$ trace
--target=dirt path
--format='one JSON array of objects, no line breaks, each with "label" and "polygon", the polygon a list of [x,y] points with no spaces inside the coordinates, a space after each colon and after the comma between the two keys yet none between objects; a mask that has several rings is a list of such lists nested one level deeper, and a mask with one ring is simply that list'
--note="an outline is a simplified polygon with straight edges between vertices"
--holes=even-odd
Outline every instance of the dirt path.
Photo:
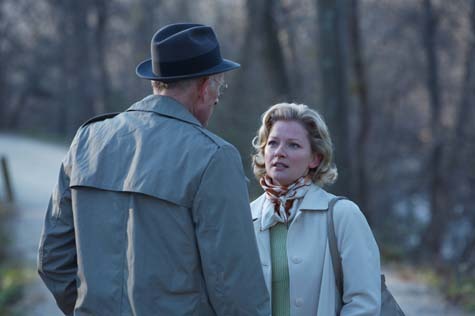
[{"label": "dirt path", "polygon": [[[51,295],[36,274],[36,260],[37,248],[45,210],[59,170],[60,163],[66,152],[66,148],[30,140],[22,137],[0,134],[0,155],[6,155],[10,166],[17,203],[17,208],[14,215],[9,220],[8,226],[13,242],[13,254],[16,259],[23,262],[24,267],[32,274],[32,281],[26,290],[25,296],[18,306],[17,315],[40,316],[58,316],[63,315],[56,306]],[[389,267],[384,268],[388,286],[405,312],[407,316],[464,316],[475,315],[462,312],[461,310],[445,302],[437,291],[420,282],[417,278],[408,277],[408,273],[399,273],[396,269]]]}]

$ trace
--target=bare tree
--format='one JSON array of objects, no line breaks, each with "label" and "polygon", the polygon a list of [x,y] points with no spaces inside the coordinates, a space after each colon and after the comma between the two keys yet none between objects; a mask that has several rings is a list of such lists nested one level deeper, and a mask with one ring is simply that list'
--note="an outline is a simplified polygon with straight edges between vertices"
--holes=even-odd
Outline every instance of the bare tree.
[{"label": "bare tree", "polygon": [[453,141],[460,145],[464,142],[467,128],[470,124],[469,123],[470,115],[473,111],[473,107],[475,98],[475,24],[475,0],[471,0],[471,7],[469,11],[469,20],[471,32],[465,55],[465,60],[463,69],[465,70],[462,81],[461,94],[456,117],[455,128],[455,132],[453,137]]},{"label": "bare tree", "polygon": [[[302,17],[300,12],[303,10],[298,6],[302,6],[301,2],[285,1],[278,1],[280,2],[275,11],[278,11],[278,15],[280,16],[280,33],[285,33],[284,40],[281,47],[287,51],[287,57],[284,53],[282,58],[287,59],[286,65],[288,80],[289,97],[293,99],[302,97],[303,88],[302,86],[304,82],[302,74],[301,65],[302,60],[299,54],[300,49],[297,37],[299,24],[302,23]],[[276,26],[276,32],[278,31]]]},{"label": "bare tree", "polygon": [[442,168],[444,147],[444,131],[441,122],[441,111],[442,105],[440,93],[438,56],[437,55],[438,50],[436,43],[438,17],[434,10],[431,0],[423,0],[423,8],[425,13],[423,38],[427,64],[427,79],[426,83],[428,92],[431,112],[431,117],[430,128],[432,136],[432,142],[429,157],[427,174],[429,181],[429,201],[431,213],[430,221],[423,237],[424,250],[430,254],[438,255],[444,236],[446,224],[445,220],[448,214],[448,204],[443,172]]},{"label": "bare tree", "polygon": [[319,55],[318,59],[320,63],[322,94],[322,103],[324,107],[325,116],[334,139],[335,153],[335,159],[339,172],[339,179],[333,189],[337,194],[349,195],[350,189],[349,137],[347,75],[347,57],[345,52],[346,32],[346,18],[345,14],[346,10],[345,1],[341,0],[317,0],[319,35]]},{"label": "bare tree", "polygon": [[110,87],[109,78],[106,61],[107,45],[106,33],[107,29],[109,5],[109,1],[103,0],[98,0],[93,2],[93,8],[97,17],[97,21],[95,26],[94,35],[95,50],[96,54],[95,62],[98,74],[97,81],[99,86],[98,97],[95,103],[95,113],[103,113],[107,111],[107,107],[110,91]]},{"label": "bare tree", "polygon": [[[0,101],[0,129],[11,127],[10,119],[14,113],[14,108],[11,103],[14,95],[16,91],[13,91],[11,84],[8,80],[8,72],[17,55],[15,51],[19,46],[17,38],[14,34],[15,16],[11,16],[6,10],[7,1],[1,0],[0,3]],[[20,3],[20,8],[25,4]]]},{"label": "bare tree", "polygon": [[248,52],[243,57],[243,63],[251,63],[251,53],[257,49],[258,55],[265,64],[265,68],[267,73],[268,87],[274,93],[282,99],[286,99],[290,97],[290,86],[287,73],[285,67],[285,62],[282,48],[278,36],[278,27],[274,16],[275,8],[278,4],[278,0],[269,0],[259,1],[247,0],[247,9],[249,20],[249,24],[246,35],[247,43],[253,45],[244,50]]},{"label": "bare tree", "polygon": [[[451,138],[450,144],[452,145],[448,153],[449,157],[448,172],[452,179],[451,183],[453,188],[456,185],[463,188],[470,188],[469,190],[463,189],[465,195],[460,192],[452,192],[451,205],[459,205],[466,206],[472,204],[475,192],[475,188],[470,183],[470,178],[474,178],[473,171],[470,172],[473,163],[472,158],[475,153],[475,145],[473,145],[473,139],[468,131],[473,126],[469,123],[474,117],[475,113],[474,109],[475,101],[475,61],[473,57],[475,54],[475,0],[470,0],[469,23],[471,33],[468,41],[465,55],[464,70],[463,78],[461,84],[461,94],[454,125],[454,131]],[[472,230],[466,241],[464,248],[460,256],[460,260],[461,264],[469,264],[469,270],[475,271],[475,231]],[[475,227],[475,217],[467,206],[463,208],[467,210],[463,214],[466,219]]]},{"label": "bare tree", "polygon": [[352,64],[355,84],[353,84],[358,102],[359,116],[359,123],[355,147],[357,161],[355,165],[356,198],[361,208],[365,213],[369,223],[372,224],[373,219],[371,215],[371,211],[368,205],[368,187],[367,164],[367,152],[369,145],[369,134],[371,129],[372,117],[372,113],[370,105],[368,82],[366,74],[366,68],[364,58],[364,54],[361,37],[359,15],[359,4],[360,0],[350,0],[349,26],[350,34],[350,44],[352,55]]},{"label": "bare tree", "polygon": [[[241,62],[241,69],[236,72],[232,92],[222,100],[232,104],[222,105],[228,109],[225,113],[218,111],[215,122],[223,120],[227,123],[223,126],[217,126],[217,129],[241,151],[245,165],[250,167],[251,140],[257,128],[260,114],[273,103],[287,101],[290,96],[290,88],[288,76],[285,66],[285,59],[282,47],[278,37],[278,28],[274,18],[275,6],[279,3],[275,0],[260,1],[248,0],[245,7],[247,21],[242,44],[240,57],[236,58]],[[247,169],[249,177],[253,178],[248,167]]]},{"label": "bare tree", "polygon": [[[5,89],[5,84],[6,86],[4,61],[5,63],[4,43],[6,36],[6,30],[7,26],[5,24],[5,19],[3,9],[3,0],[0,3],[0,21],[4,21],[0,25],[1,25],[0,32],[1,36],[0,37],[0,100],[6,100]],[[0,102],[0,129],[4,128],[5,124],[6,108],[5,101]]]},{"label": "bare tree", "polygon": [[94,104],[97,82],[93,75],[94,64],[91,51],[96,49],[93,44],[92,38],[93,38],[88,18],[91,11],[91,1],[66,1],[50,0],[58,25],[58,29],[62,31],[58,32],[60,50],[57,52],[60,63],[59,100],[58,104],[59,122],[59,129],[71,136],[81,124],[96,113]]},{"label": "bare tree", "polygon": [[72,92],[75,98],[69,101],[73,115],[71,127],[74,131],[85,121],[96,114],[94,108],[94,95],[96,84],[92,74],[93,64],[91,51],[93,47],[91,39],[91,29],[88,20],[88,14],[90,13],[91,1],[71,1],[71,5],[69,14],[72,25],[72,32],[70,42],[71,47],[70,56],[71,60],[70,69],[73,71],[67,75],[75,74],[71,81],[72,85]]},{"label": "bare tree", "polygon": [[[150,41],[154,33],[157,29],[161,21],[158,13],[161,9],[162,5],[162,0],[140,0],[131,4],[132,8],[131,8],[135,13],[132,21],[131,28],[128,33],[130,38],[128,40],[132,42],[131,55],[131,60],[135,63],[150,58]],[[141,81],[139,86],[131,86],[134,91],[133,95],[140,96],[150,93],[150,86]]]}]

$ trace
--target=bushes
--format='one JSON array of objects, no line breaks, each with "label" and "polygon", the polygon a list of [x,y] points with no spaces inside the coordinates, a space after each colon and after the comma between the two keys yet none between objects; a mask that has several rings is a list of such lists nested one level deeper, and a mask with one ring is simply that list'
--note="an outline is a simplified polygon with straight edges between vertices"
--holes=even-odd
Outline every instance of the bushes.
[{"label": "bushes", "polygon": [[475,312],[475,299],[474,301],[475,293],[475,276],[471,276],[457,277],[452,276],[448,278],[446,290],[448,298],[452,301],[456,303],[464,306],[467,310],[471,312]]},{"label": "bushes", "polygon": [[21,299],[23,291],[23,287],[26,281],[26,278],[23,270],[18,268],[2,266],[0,266],[0,315],[10,315],[10,308]]},{"label": "bushes", "polygon": [[424,280],[429,284],[440,289],[446,298],[451,302],[466,309],[468,312],[475,312],[475,302],[473,298],[475,297],[475,275],[466,271],[462,272],[455,269],[443,269],[427,268],[423,269],[419,268],[419,269]]},{"label": "bushes", "polygon": [[13,315],[12,309],[15,304],[21,300],[24,286],[31,278],[31,273],[25,273],[25,269],[21,268],[21,265],[11,262],[8,253],[10,241],[3,228],[2,223],[5,223],[4,218],[9,214],[6,214],[4,206],[0,205],[0,245],[3,245],[0,248],[0,316]]}]

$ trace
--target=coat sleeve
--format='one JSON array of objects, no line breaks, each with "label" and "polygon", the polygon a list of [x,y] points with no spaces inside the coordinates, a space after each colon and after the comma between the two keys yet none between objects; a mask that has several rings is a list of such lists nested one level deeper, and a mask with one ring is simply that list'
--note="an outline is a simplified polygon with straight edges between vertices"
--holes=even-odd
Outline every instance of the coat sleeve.
[{"label": "coat sleeve", "polygon": [[40,276],[53,295],[60,309],[66,314],[72,314],[77,297],[76,282],[77,263],[73,220],[70,191],[69,186],[69,177],[66,175],[63,164],[60,171],[58,182],[51,196],[45,219],[40,241],[38,256],[38,271]]},{"label": "coat sleeve", "polygon": [[219,148],[212,158],[202,176],[201,182],[193,204],[193,218],[195,223],[197,240],[201,258],[202,268],[211,304],[217,315],[270,315],[269,304],[269,299],[262,273],[250,212],[247,188],[239,154],[234,147],[228,145]]},{"label": "coat sleeve", "polygon": [[335,226],[339,251],[342,259],[343,281],[343,305],[340,316],[379,316],[380,312],[381,297],[380,264],[379,250],[371,230],[364,216],[355,203],[345,200],[336,204],[335,211]]}]

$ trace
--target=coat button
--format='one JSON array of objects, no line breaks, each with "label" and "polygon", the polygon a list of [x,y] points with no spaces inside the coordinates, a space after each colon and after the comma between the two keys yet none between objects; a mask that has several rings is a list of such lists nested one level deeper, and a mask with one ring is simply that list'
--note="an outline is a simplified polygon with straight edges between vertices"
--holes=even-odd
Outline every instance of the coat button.
[{"label": "coat button", "polygon": [[298,264],[302,262],[302,258],[295,256],[293,258],[292,256],[292,261],[294,264]]},{"label": "coat button", "polygon": [[295,305],[298,307],[302,306],[303,304],[303,299],[301,298],[297,298],[295,301]]}]

